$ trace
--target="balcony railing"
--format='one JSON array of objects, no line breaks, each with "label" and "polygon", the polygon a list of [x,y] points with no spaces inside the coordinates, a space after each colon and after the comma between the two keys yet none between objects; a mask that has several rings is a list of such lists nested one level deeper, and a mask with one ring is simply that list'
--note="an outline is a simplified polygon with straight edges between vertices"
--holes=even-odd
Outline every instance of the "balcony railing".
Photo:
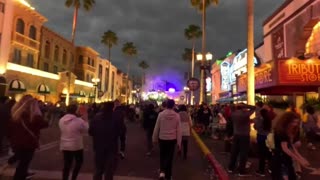
[{"label": "balcony railing", "polygon": [[95,73],[95,69],[96,71],[95,67],[93,67],[87,64],[83,64],[83,68],[92,72]]},{"label": "balcony railing", "polygon": [[37,50],[39,50],[39,46],[40,42],[30,38],[29,37],[24,35],[17,32],[15,32],[14,35],[13,40],[18,42],[19,43],[20,43],[27,46]]}]

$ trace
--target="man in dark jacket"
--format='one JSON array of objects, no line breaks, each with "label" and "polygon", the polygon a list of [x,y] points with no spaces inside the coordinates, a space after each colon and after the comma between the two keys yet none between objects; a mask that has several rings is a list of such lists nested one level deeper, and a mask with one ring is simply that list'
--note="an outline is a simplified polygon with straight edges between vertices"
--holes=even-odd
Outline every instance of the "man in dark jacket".
[{"label": "man in dark jacket", "polygon": [[96,168],[94,174],[94,180],[102,180],[103,174],[107,180],[112,180],[115,171],[117,166],[118,152],[118,148],[119,144],[118,144],[121,131],[120,129],[121,125],[119,121],[114,118],[115,116],[113,112],[114,104],[113,102],[103,103],[102,111],[98,113],[90,123],[89,128],[89,135],[92,136],[93,142],[93,147],[95,154],[95,166]]},{"label": "man in dark jacket", "polygon": [[124,154],[126,146],[126,135],[127,129],[124,121],[125,121],[126,106],[121,106],[121,105],[119,100],[115,100],[114,103],[114,108],[113,117],[120,125],[120,150],[119,154],[122,160],[123,159],[125,158],[125,154]]},{"label": "man in dark jacket", "polygon": [[155,110],[155,108],[153,104],[149,104],[144,113],[142,114],[144,115],[143,122],[143,126],[146,132],[147,142],[147,150],[148,148],[147,156],[150,156],[152,152],[153,148],[153,144],[152,139],[153,131],[157,120],[158,114]]}]

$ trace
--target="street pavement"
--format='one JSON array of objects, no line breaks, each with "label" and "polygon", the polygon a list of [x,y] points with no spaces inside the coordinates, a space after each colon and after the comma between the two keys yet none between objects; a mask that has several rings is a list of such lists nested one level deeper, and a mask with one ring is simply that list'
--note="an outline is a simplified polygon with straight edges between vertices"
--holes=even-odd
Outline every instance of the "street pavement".
[{"label": "street pavement", "polygon": [[[304,157],[309,161],[314,170],[310,170],[304,169],[303,172],[301,180],[319,180],[320,178],[320,155],[319,157],[320,149],[320,144],[317,144],[317,150],[313,151],[306,148],[306,144],[304,142],[303,145],[299,150]],[[221,140],[214,140],[210,138],[203,138],[203,139],[205,143],[213,154],[214,156],[226,170],[229,162],[230,153],[223,153],[224,149],[224,142]],[[253,156],[255,155],[251,155],[249,159],[249,161],[251,164],[249,171],[251,175],[250,177],[238,177],[234,174],[229,174],[231,180],[245,179],[247,180],[270,179],[272,178],[268,175],[265,177],[259,177],[255,175],[255,171],[257,170],[258,164],[258,158]]]},{"label": "street pavement", "polygon": [[[154,154],[150,157],[146,157],[146,145],[145,134],[139,123],[134,123],[130,122],[126,124],[128,128],[127,137],[127,141],[126,158],[123,160],[119,160],[119,164],[116,173],[116,180],[142,180],[157,179],[158,177],[159,163],[159,151],[156,145]],[[42,132],[41,142],[42,146],[38,152],[36,153],[31,165],[30,169],[36,172],[35,180],[61,179],[61,171],[63,167],[62,155],[59,149],[59,130],[56,126],[47,129]],[[192,138],[191,138],[188,160],[182,160],[182,158],[176,155],[174,159],[173,175],[173,179],[182,180],[202,180],[211,179],[208,170],[208,164],[200,150],[197,146]],[[87,180],[92,178],[92,173],[94,169],[93,155],[91,139],[89,136],[85,136],[84,162],[79,179]],[[5,176],[12,176],[14,169],[11,168],[5,171]],[[6,157],[2,157],[0,160],[0,165],[5,162]]]}]

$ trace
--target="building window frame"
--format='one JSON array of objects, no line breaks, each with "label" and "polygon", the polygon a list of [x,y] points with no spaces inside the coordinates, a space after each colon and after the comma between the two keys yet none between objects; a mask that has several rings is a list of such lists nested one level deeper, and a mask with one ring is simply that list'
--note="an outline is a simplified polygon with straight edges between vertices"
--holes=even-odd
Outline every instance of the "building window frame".
[{"label": "building window frame", "polygon": [[44,52],[45,58],[48,58],[49,60],[50,56],[50,52],[51,54],[50,49],[51,51],[50,47],[51,45],[50,41],[47,40],[45,43],[45,48],[44,46],[45,51]]},{"label": "building window frame", "polygon": [[62,64],[66,65],[67,63],[67,50],[65,49],[63,49],[63,53]]},{"label": "building window frame", "polygon": [[31,25],[29,29],[29,37],[34,40],[36,40],[37,30],[35,26],[33,25]]},{"label": "building window frame", "polygon": [[21,56],[22,52],[21,49],[15,48],[14,47],[13,61],[13,63],[20,64],[21,64],[22,56],[22,54]]},{"label": "building window frame", "polygon": [[34,66],[34,54],[30,53],[28,53],[27,56],[27,66],[33,68]]},{"label": "building window frame", "polygon": [[44,62],[43,66],[43,70],[47,72],[49,72],[49,63],[45,62]]},{"label": "building window frame", "polygon": [[56,74],[58,73],[58,66],[55,65],[53,68],[53,73]]},{"label": "building window frame", "polygon": [[16,22],[16,32],[21,33],[19,34],[24,34],[25,26],[25,22],[22,20],[24,19],[18,18]]},{"label": "building window frame", "polygon": [[5,13],[5,3],[4,2],[0,2],[0,12]]},{"label": "building window frame", "polygon": [[84,57],[82,56],[84,55],[79,55],[78,62],[78,64],[83,64]]},{"label": "building window frame", "polygon": [[58,62],[59,60],[59,53],[60,49],[58,45],[55,45],[54,54],[54,61]]}]

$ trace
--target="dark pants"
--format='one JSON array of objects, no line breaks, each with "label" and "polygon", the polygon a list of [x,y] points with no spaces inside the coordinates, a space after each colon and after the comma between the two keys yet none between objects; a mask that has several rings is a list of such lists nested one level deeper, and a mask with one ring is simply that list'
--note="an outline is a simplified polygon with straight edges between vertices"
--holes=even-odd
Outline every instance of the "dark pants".
[{"label": "dark pants", "polygon": [[188,147],[188,138],[190,137],[186,136],[183,136],[182,139],[182,143],[183,157],[185,159],[187,159]]},{"label": "dark pants", "polygon": [[113,178],[115,171],[117,167],[117,161],[118,157],[117,155],[117,151],[95,151],[95,170],[93,180],[102,180],[104,174],[104,179],[107,180],[113,180]]},{"label": "dark pants", "polygon": [[123,133],[120,137],[120,151],[123,152],[125,151],[126,145],[126,135],[124,134]]},{"label": "dark pants", "polygon": [[249,136],[235,135],[233,139],[233,143],[232,147],[230,160],[229,167],[230,170],[234,170],[235,168],[238,156],[239,154],[239,171],[240,173],[244,173],[245,172],[245,168],[248,157],[248,155],[250,147],[250,138]]},{"label": "dark pants", "polygon": [[151,152],[153,149],[153,144],[152,139],[153,133],[153,129],[146,129],[146,134],[147,144],[147,148],[148,152]]},{"label": "dark pants", "polygon": [[272,157],[272,178],[274,180],[282,180],[283,178],[283,176],[288,176],[288,179],[291,180],[295,180],[297,179],[296,174],[294,169],[292,160],[284,160],[282,157],[280,150],[276,150],[274,153],[274,155]]},{"label": "dark pants", "polygon": [[177,141],[175,140],[163,140],[159,139],[160,157],[160,171],[164,173],[165,173],[165,177],[166,179],[170,179],[172,175],[172,167],[173,159],[175,148]]},{"label": "dark pants", "polygon": [[35,150],[33,149],[18,149],[20,150],[15,150],[15,157],[17,158],[18,162],[15,173],[13,180],[25,180],[28,173],[28,169],[31,161],[33,157]]},{"label": "dark pants", "polygon": [[80,150],[76,151],[63,151],[64,161],[63,176],[63,180],[68,180],[71,168],[73,161],[74,159],[75,161],[75,165],[73,169],[72,178],[72,180],[76,180],[82,165],[83,161],[83,150]]},{"label": "dark pants", "polygon": [[266,135],[262,135],[258,134],[257,136],[257,140],[259,155],[259,171],[260,173],[264,173],[265,171],[265,167],[266,161],[267,159],[269,164],[270,164],[271,158],[271,154],[269,150],[266,145],[266,140],[267,136]]}]

